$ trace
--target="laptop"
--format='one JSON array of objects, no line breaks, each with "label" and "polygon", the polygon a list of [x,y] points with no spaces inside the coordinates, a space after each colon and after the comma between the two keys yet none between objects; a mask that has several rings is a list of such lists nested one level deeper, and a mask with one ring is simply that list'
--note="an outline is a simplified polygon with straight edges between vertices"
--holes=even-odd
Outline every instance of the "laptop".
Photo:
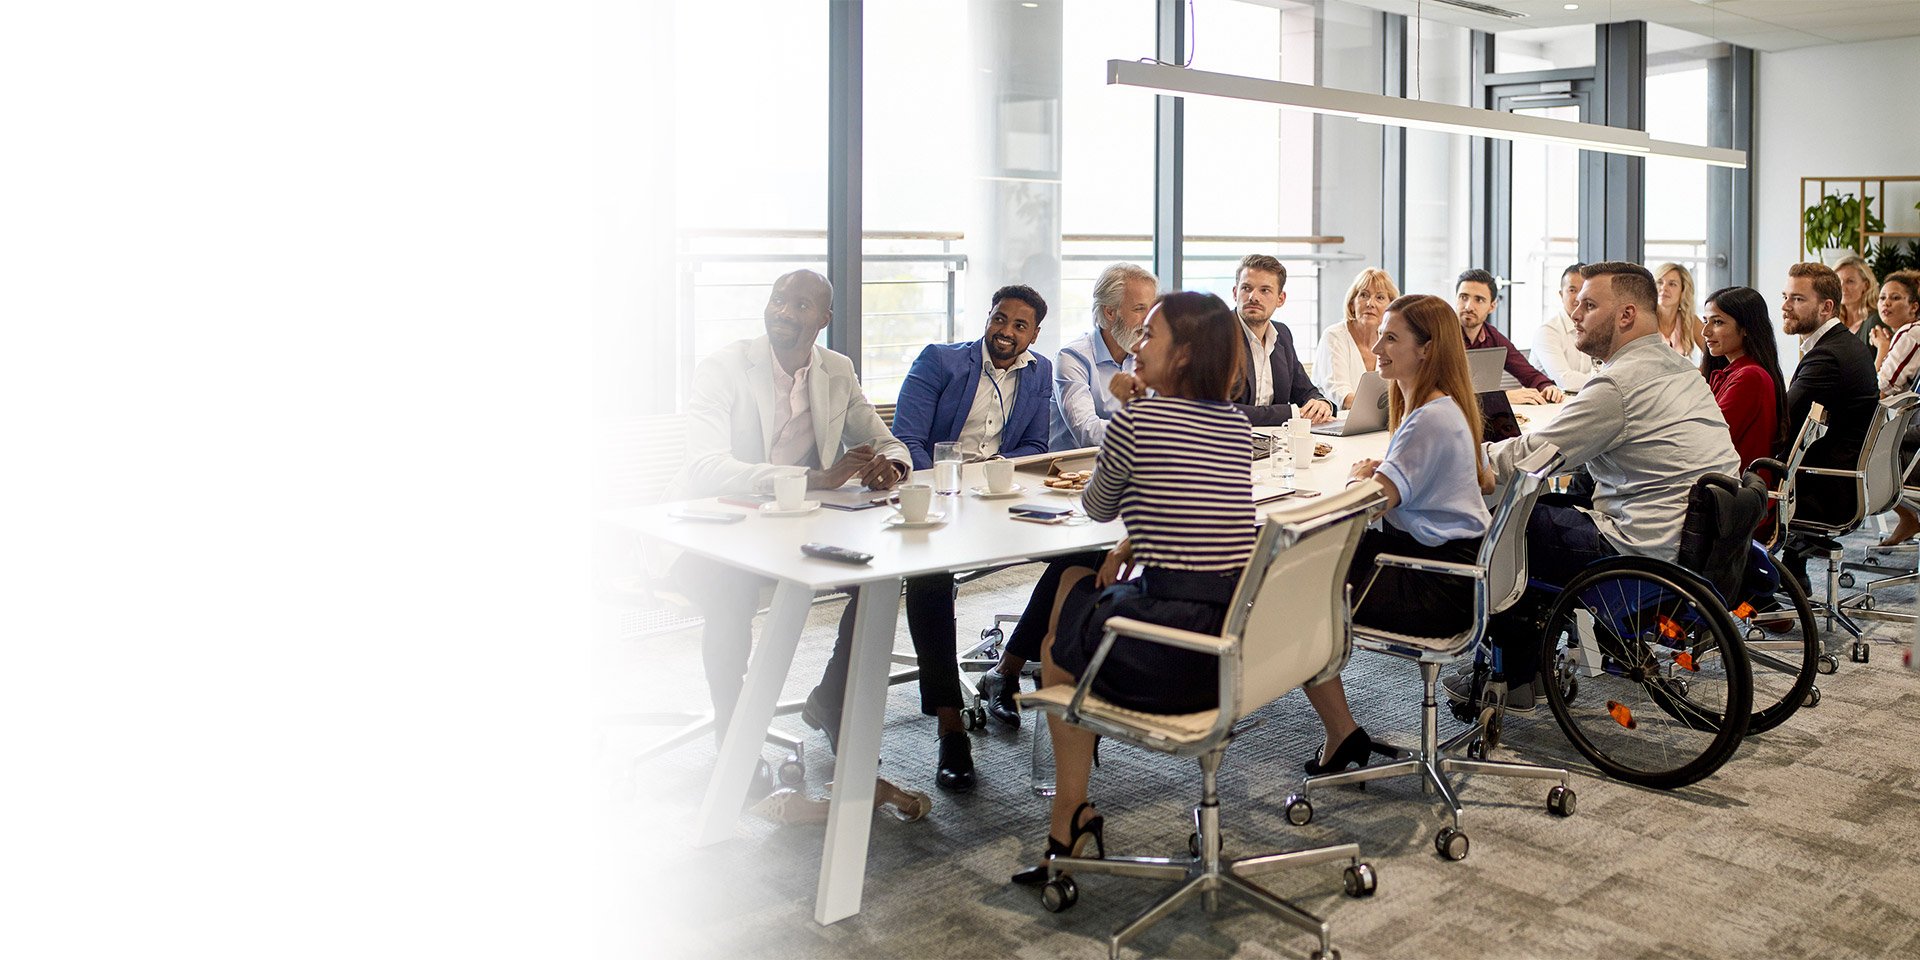
[{"label": "laptop", "polygon": [[1355,386],[1352,406],[1343,417],[1311,428],[1313,434],[1330,436],[1352,436],[1386,429],[1388,418],[1388,394],[1385,380],[1375,371],[1366,371]]},{"label": "laptop", "polygon": [[1507,352],[1505,347],[1467,349],[1466,353],[1473,387],[1475,393],[1486,393],[1500,390]]}]

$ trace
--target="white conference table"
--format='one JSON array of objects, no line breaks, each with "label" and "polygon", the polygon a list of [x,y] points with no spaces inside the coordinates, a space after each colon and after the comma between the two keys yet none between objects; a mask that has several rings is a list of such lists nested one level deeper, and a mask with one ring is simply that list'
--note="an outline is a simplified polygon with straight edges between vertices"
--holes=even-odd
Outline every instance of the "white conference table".
[{"label": "white conference table", "polygon": [[[888,680],[903,578],[969,570],[1111,546],[1125,533],[1120,522],[1046,525],[1010,519],[1010,506],[1031,502],[1079,507],[1078,498],[1047,492],[1024,470],[1015,479],[1028,487],[1025,496],[988,500],[966,493],[935,497],[934,510],[946,512],[944,523],[930,528],[898,529],[885,524],[890,508],[849,511],[822,508],[802,517],[772,517],[710,499],[647,506],[612,512],[604,519],[670,545],[776,581],[774,597],[697,819],[695,845],[708,845],[729,839],[747,797],[764,730],[771,722],[815,592],[860,586],[836,759],[835,781],[816,896],[815,920],[824,925],[859,913]],[[1351,437],[1314,437],[1334,447],[1326,458],[1297,464],[1295,488],[1327,492],[1343,488],[1355,460],[1382,456],[1390,435],[1382,431]],[[872,563],[858,566],[807,557],[798,547],[812,541],[872,553]],[[680,506],[750,514],[743,522],[723,524],[676,520],[669,515]],[[1556,406],[1520,408],[1529,431],[1551,420]],[[963,467],[962,491],[985,484],[981,466]],[[1264,458],[1253,465],[1255,484],[1277,485]],[[1266,506],[1273,510],[1300,502],[1289,497]],[[930,483],[931,471],[916,471],[914,480]]]}]

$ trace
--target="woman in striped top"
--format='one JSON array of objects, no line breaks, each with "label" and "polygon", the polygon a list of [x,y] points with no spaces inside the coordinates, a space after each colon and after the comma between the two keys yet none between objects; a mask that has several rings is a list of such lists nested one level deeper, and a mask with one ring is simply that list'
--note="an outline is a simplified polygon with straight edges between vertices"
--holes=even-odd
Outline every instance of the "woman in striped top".
[{"label": "woman in striped top", "polygon": [[[1878,317],[1884,324],[1873,331],[1879,384],[1883,397],[1914,389],[1920,369],[1920,285],[1920,271],[1906,269],[1891,273],[1879,287],[1878,302]],[[1920,532],[1920,516],[1902,503],[1894,507],[1898,520],[1895,530],[1880,542],[1883,547],[1905,542]],[[1910,433],[1902,442],[1902,460],[1910,460],[1915,448],[1916,437]]]},{"label": "woman in striped top", "polygon": [[[1255,540],[1248,420],[1230,401],[1244,366],[1243,339],[1231,309],[1215,295],[1182,291],[1162,298],[1149,316],[1135,351],[1137,392],[1109,424],[1083,503],[1087,515],[1096,521],[1123,520],[1128,533],[1097,570],[1078,566],[1061,574],[1052,627],[1042,647],[1044,685],[1076,683],[1103,637],[1106,619],[1123,616],[1204,633],[1218,633]],[[1128,708],[1161,713],[1190,713],[1217,707],[1217,659],[1210,655],[1122,638],[1115,643],[1096,678],[1093,691],[1106,700]],[[1103,854],[1102,819],[1086,799],[1095,735],[1049,717],[1057,774],[1047,855],[1087,855],[1089,846]],[[1047,880],[1045,865],[1014,876],[1016,883],[1039,884]],[[1143,569],[1138,579],[1124,579],[1134,565]]]}]

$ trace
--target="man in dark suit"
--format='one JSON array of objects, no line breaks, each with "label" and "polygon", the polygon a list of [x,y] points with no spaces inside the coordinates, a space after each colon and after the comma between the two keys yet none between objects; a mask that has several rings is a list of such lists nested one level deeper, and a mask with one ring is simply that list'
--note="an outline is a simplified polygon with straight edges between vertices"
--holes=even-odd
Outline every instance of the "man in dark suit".
[{"label": "man in dark suit", "polygon": [[[1843,292],[1836,272],[1822,264],[1810,262],[1792,265],[1782,297],[1783,330],[1801,338],[1800,358],[1787,391],[1789,437],[1797,437],[1816,402],[1826,410],[1827,433],[1807,450],[1805,466],[1855,469],[1879,398],[1873,350],[1847,331],[1838,313]],[[1826,522],[1845,521],[1857,509],[1854,482],[1847,478],[1802,475],[1797,480],[1796,516]],[[1805,557],[1815,546],[1807,537],[1790,537],[1785,553],[1786,566],[1805,584]]]},{"label": "man in dark suit", "polygon": [[1278,425],[1287,421],[1289,403],[1298,406],[1300,415],[1317,424],[1334,419],[1334,407],[1310,381],[1297,355],[1289,329],[1271,318],[1285,302],[1286,270],[1277,258],[1255,253],[1244,258],[1237,269],[1233,294],[1236,315],[1242,323],[1249,355],[1242,386],[1235,402],[1253,425]]}]

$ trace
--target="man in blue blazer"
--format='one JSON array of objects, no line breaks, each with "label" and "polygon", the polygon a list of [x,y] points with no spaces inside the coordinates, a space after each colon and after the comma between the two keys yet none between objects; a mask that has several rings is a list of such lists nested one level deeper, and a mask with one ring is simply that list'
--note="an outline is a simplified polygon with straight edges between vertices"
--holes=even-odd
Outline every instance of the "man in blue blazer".
[{"label": "man in blue blazer", "polygon": [[1045,301],[1030,286],[1010,285],[995,291],[985,334],[978,340],[953,344],[930,344],[915,360],[898,394],[892,433],[908,448],[915,469],[930,469],[935,443],[959,441],[963,458],[970,462],[1000,457],[1009,458],[1047,452],[1053,379],[1051,362],[1030,350],[1047,310]]},{"label": "man in blue blazer", "polygon": [[[1043,298],[1030,287],[1014,284],[995,291],[986,329],[981,339],[965,343],[928,345],[915,361],[899,393],[892,430],[909,452],[915,469],[931,468],[934,444],[959,441],[963,459],[974,461],[1047,452],[1053,379],[1049,360],[1030,351],[1048,308]],[[947,651],[957,647],[954,605],[955,578],[950,572],[906,579],[905,602],[909,630],[917,650],[930,642]],[[975,784],[969,739],[956,711],[939,710],[939,755],[936,782],[945,789],[964,790]]]}]

